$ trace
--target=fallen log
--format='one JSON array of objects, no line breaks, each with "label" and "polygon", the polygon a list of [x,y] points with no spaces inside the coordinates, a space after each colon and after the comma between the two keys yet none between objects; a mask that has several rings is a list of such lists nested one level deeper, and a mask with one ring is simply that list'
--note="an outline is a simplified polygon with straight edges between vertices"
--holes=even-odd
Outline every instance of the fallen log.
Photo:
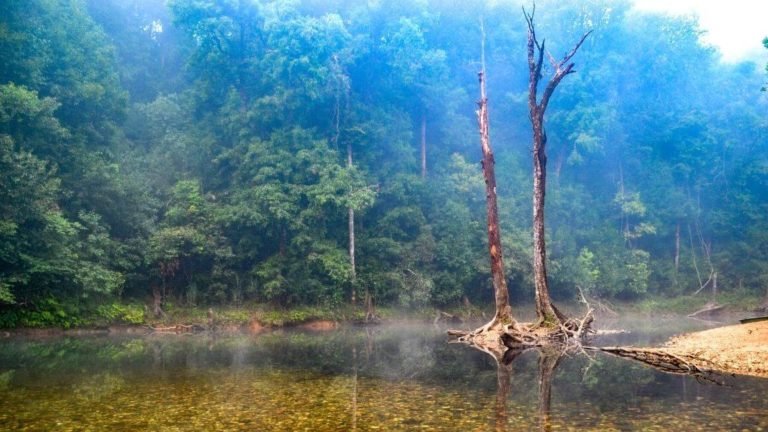
[{"label": "fallen log", "polygon": [[695,318],[700,317],[704,317],[716,315],[724,311],[726,305],[721,305],[717,303],[713,302],[709,302],[701,309],[693,313],[688,315],[688,317]]},{"label": "fallen log", "polygon": [[190,325],[176,324],[178,325],[166,326],[147,326],[151,331],[157,333],[192,333],[206,330],[202,326],[194,324]]},{"label": "fallen log", "polygon": [[768,316],[761,316],[759,317],[746,318],[738,321],[742,324],[744,324],[756,322],[768,320]]},{"label": "fallen log", "polygon": [[584,346],[585,350],[599,351],[607,353],[618,357],[631,359],[643,363],[663,372],[673,374],[687,375],[694,376],[696,379],[721,385],[724,383],[719,378],[723,375],[716,370],[704,366],[703,363],[711,363],[706,360],[695,356],[687,355],[679,355],[664,349],[650,348],[620,347],[602,347]]}]

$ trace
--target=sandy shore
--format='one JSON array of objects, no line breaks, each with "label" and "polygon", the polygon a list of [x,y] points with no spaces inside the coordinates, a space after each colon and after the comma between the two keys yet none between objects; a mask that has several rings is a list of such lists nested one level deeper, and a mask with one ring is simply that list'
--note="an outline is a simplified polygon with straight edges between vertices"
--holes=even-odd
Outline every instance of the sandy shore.
[{"label": "sandy shore", "polygon": [[676,336],[670,339],[663,347],[674,354],[693,355],[712,362],[716,365],[716,369],[731,373],[763,377],[768,378],[768,321],[746,324],[739,324]]}]

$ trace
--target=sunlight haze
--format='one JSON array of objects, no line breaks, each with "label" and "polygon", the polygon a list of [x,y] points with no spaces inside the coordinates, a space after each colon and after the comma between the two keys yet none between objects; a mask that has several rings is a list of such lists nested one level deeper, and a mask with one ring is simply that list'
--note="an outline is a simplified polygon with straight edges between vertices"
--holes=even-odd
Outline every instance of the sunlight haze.
[{"label": "sunlight haze", "polygon": [[764,62],[768,54],[762,45],[762,39],[768,35],[768,25],[765,20],[768,15],[768,2],[751,0],[717,1],[685,0],[634,0],[635,8],[641,11],[652,11],[673,14],[693,14],[699,17],[700,26],[707,32],[702,38],[705,42],[716,46],[722,54],[724,61],[728,62],[745,61],[753,61]]}]

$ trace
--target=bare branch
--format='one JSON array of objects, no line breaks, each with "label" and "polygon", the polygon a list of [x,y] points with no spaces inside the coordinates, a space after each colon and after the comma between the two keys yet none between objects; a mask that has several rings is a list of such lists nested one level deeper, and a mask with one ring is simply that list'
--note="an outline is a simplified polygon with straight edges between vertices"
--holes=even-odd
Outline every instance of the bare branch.
[{"label": "bare branch", "polygon": [[538,58],[536,67],[536,71],[537,81],[541,76],[541,71],[542,69],[545,50],[545,40],[543,40],[539,46],[538,42],[534,38],[534,41],[538,47]]},{"label": "bare branch", "polygon": [[481,35],[481,71],[484,75],[486,68],[485,49],[485,45],[486,35],[484,27],[484,19],[481,15],[479,22]]},{"label": "bare branch", "polygon": [[562,79],[567,75],[573,72],[574,63],[570,63],[563,69],[558,69],[555,74],[551,79],[546,87],[539,105],[539,114],[543,117],[544,112],[545,112],[550,99],[554,91],[559,84]]},{"label": "bare branch", "polygon": [[589,35],[593,32],[590,30],[583,35],[579,41],[574,47],[571,52],[566,55],[561,62],[561,65],[566,63],[570,61],[570,60],[576,53],[581,46]]},{"label": "bare branch", "polygon": [[550,62],[550,63],[554,70],[558,71],[560,67],[560,63],[558,63],[554,57],[551,53],[551,52],[547,50],[546,53]]}]

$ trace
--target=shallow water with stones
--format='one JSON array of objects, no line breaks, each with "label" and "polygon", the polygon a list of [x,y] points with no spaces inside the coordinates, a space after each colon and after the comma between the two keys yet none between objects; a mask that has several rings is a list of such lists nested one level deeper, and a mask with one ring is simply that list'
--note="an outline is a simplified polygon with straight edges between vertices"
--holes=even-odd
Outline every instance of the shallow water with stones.
[{"label": "shallow water with stones", "polygon": [[[259,334],[133,335],[30,338],[12,337],[0,340],[0,430],[59,431],[196,431],[207,430],[290,431],[367,431],[371,430],[418,431],[641,430],[768,430],[768,380],[745,377],[726,377],[726,387],[700,383],[689,377],[665,374],[633,362],[608,356],[568,356],[561,359],[552,379],[549,410],[539,400],[539,352],[529,351],[516,358],[507,374],[500,374],[492,357],[466,346],[446,343],[445,329],[427,325],[389,325],[369,328],[349,327],[322,333],[283,330]],[[630,333],[596,340],[603,344],[655,343],[678,331],[698,329],[706,325],[690,321],[641,319],[606,324],[629,328]],[[499,378],[509,379],[509,389],[498,386]]]}]

